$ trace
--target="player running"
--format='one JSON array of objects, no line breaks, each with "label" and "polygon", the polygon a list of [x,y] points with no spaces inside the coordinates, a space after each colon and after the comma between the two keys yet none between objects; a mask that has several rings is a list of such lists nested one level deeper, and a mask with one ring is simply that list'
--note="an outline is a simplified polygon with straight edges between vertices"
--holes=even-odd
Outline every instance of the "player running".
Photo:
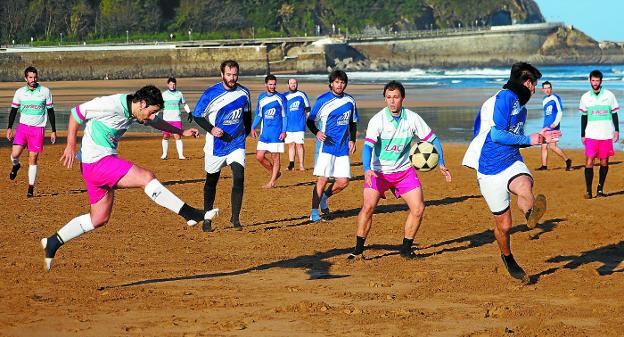
[{"label": "player running", "polygon": [[528,167],[524,164],[519,148],[553,142],[560,135],[560,131],[548,131],[544,129],[539,133],[534,133],[528,136],[524,135],[524,126],[527,116],[526,104],[535,92],[535,87],[541,75],[538,69],[527,63],[521,62],[512,66],[509,80],[498,93],[484,103],[475,121],[475,135],[463,159],[463,165],[477,170],[477,178],[481,192],[495,218],[494,234],[501,252],[501,257],[509,274],[514,278],[527,282],[529,281],[525,272],[516,262],[511,252],[510,243],[510,232],[512,225],[512,219],[510,207],[510,193],[517,195],[518,206],[524,214],[529,228],[534,228],[546,210],[546,199],[543,195],[533,196],[532,188],[534,181]]},{"label": "player running", "polygon": [[[319,205],[323,214],[329,214],[327,199],[331,196],[338,193],[348,186],[351,175],[350,170],[349,154],[356,151],[356,143],[357,123],[359,119],[355,99],[350,95],[344,92],[348,83],[347,74],[341,70],[333,70],[329,76],[329,84],[330,90],[318,97],[307,120],[307,125],[311,132],[317,136],[317,156],[315,162],[313,175],[318,176],[317,183],[313,190],[312,197],[312,207],[310,220],[316,222],[321,220]],[[330,178],[336,179],[325,191],[325,186]]]},{"label": "player running", "polygon": [[[168,90],[164,91],[162,94],[164,101],[163,115],[162,119],[179,129],[182,129],[181,113],[179,107],[181,103],[187,114],[190,114],[190,109],[184,98],[184,97],[181,91],[177,90],[177,79],[171,76],[167,81]],[[161,159],[166,160],[168,156],[168,150],[169,140],[171,133],[163,131],[162,146],[163,153]],[[182,160],[186,159],[183,153],[183,143],[179,134],[173,134],[179,159]]]},{"label": "player running", "polygon": [[600,160],[599,179],[597,187],[596,197],[605,197],[604,186],[609,168],[609,157],[614,155],[613,143],[617,141],[619,137],[619,122],[618,115],[619,105],[613,93],[606,89],[602,88],[602,82],[603,74],[598,70],[594,70],[589,74],[589,79],[592,89],[584,94],[581,98],[579,106],[581,113],[581,140],[585,147],[585,154],[586,158],[585,169],[585,173],[586,191],[585,198],[592,199],[592,188],[594,172],[593,169],[596,157]]},{"label": "player running", "polygon": [[[119,94],[95,98],[72,109],[68,124],[67,145],[60,159],[65,167],[72,168],[76,157],[81,163],[81,171],[86,184],[90,205],[90,213],[81,215],[71,220],[56,233],[41,240],[45,255],[45,269],[49,271],[56,253],[61,246],[71,240],[107,223],[112,213],[115,189],[119,187],[123,188],[138,187],[143,188],[148,197],[158,204],[180,215],[192,226],[204,220],[209,221],[218,214],[218,209],[212,209],[207,212],[190,207],[162,185],[152,172],[136,165],[117,156],[117,148],[121,137],[133,123],[145,124],[160,130],[181,135],[198,137],[198,130],[193,128],[185,130],[178,129],[155,115],[162,107],[164,103],[160,90],[153,86],[145,86],[133,94]],[[81,148],[77,156],[75,148],[79,127],[85,125]]]},{"label": "player running", "polygon": [[306,121],[307,115],[310,111],[310,104],[307,96],[305,92],[298,90],[298,83],[296,79],[292,78],[288,80],[289,91],[284,93],[287,100],[287,128],[285,142],[288,146],[289,163],[288,170],[293,170],[295,165],[295,148],[298,159],[299,165],[299,170],[304,171],[304,141]]},{"label": "player running", "polygon": [[[231,198],[232,212],[230,220],[235,229],[242,229],[239,217],[242,204],[244,184],[245,150],[245,139],[251,129],[251,110],[249,90],[238,83],[239,66],[237,62],[232,60],[223,61],[220,67],[222,81],[207,89],[200,98],[193,112],[193,116],[198,125],[207,131],[205,148],[205,169],[207,173],[204,188],[204,209],[212,209],[216,194],[216,188],[222,167],[230,165],[233,179]],[[211,221],[203,221],[203,231],[212,232]]]},{"label": "player running", "polygon": [[362,155],[362,160],[365,179],[363,193],[363,204],[356,221],[357,228],[356,245],[353,252],[349,254],[348,259],[355,259],[362,256],[364,249],[364,243],[372,225],[372,216],[380,198],[385,198],[385,193],[390,189],[395,196],[403,198],[410,210],[405,223],[404,237],[400,255],[407,259],[414,259],[419,256],[412,251],[412,245],[416,234],[420,226],[425,207],[423,194],[420,182],[416,172],[409,159],[410,144],[415,137],[419,139],[433,143],[439,154],[439,168],[448,183],[453,179],[450,172],[445,166],[443,155],[442,146],[438,138],[420,116],[411,110],[403,108],[402,104],[405,97],[405,88],[400,82],[391,81],[385,85],[383,93],[387,107],[380,111],[371,118],[368,124]]},{"label": "player running", "polygon": [[[21,165],[19,160],[24,148],[28,148],[29,155],[28,184],[27,197],[33,197],[35,184],[38,173],[38,158],[43,149],[45,131],[48,115],[52,131],[50,137],[51,144],[54,144],[56,140],[56,133],[55,116],[52,97],[50,90],[46,87],[38,83],[38,72],[35,67],[29,66],[24,71],[26,86],[17,89],[12,101],[6,136],[9,141],[13,141],[12,150],[10,156],[12,167],[9,176],[11,180],[15,179],[19,170]],[[20,113],[20,117],[18,126],[14,134],[12,129],[18,110]]]},{"label": "player running", "polygon": [[[544,97],[543,102],[544,116],[543,127],[552,130],[560,130],[560,123],[563,113],[563,106],[561,98],[556,94],[552,92],[552,84],[548,81],[542,82],[542,90],[546,96]],[[548,150],[549,148],[564,160],[566,165],[566,171],[570,171],[572,163],[572,161],[557,145],[556,141],[549,144],[541,144],[541,159],[542,165],[536,170],[547,170]]]},{"label": "player running", "polygon": [[[267,90],[258,97],[254,122],[253,121],[251,132],[252,137],[259,138],[256,153],[256,158],[264,168],[268,170],[271,174],[271,178],[269,182],[262,187],[266,188],[272,188],[276,186],[276,181],[280,175],[280,153],[284,153],[284,139],[286,135],[287,120],[286,115],[286,98],[281,94],[276,91],[277,80],[274,75],[269,74],[265,78],[265,85]],[[266,152],[270,152],[272,161],[269,161],[265,156]],[[261,131],[259,136],[255,129],[261,123]]]}]

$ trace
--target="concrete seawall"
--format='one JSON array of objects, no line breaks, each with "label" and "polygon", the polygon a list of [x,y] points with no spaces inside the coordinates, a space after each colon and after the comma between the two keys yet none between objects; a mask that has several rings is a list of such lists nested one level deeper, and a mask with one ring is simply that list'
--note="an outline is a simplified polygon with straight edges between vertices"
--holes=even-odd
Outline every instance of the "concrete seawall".
[{"label": "concrete seawall", "polygon": [[226,59],[235,59],[240,63],[242,75],[258,75],[273,72],[308,73],[325,73],[330,68],[339,68],[347,70],[399,70],[420,67],[488,67],[505,66],[518,61],[526,61],[538,64],[579,64],[624,63],[624,48],[619,44],[600,45],[581,32],[560,24],[547,23],[446,31],[418,32],[405,35],[370,37],[351,37],[347,39],[315,38],[289,38],[258,40],[199,41],[177,44],[102,46],[85,46],[54,48],[14,48],[0,49],[0,81],[20,81],[24,67],[33,65],[41,69],[42,77],[47,80],[120,79],[166,77],[172,75],[182,77],[219,75],[219,64]]}]

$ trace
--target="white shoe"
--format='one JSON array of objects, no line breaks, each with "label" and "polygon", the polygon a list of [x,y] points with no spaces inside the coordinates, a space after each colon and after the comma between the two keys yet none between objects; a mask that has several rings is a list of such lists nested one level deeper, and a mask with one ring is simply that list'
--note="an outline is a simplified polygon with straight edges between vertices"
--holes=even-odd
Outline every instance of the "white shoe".
[{"label": "white shoe", "polygon": [[178,158],[180,159],[178,160],[186,160],[186,157],[182,156]]},{"label": "white shoe", "polygon": [[52,266],[53,258],[51,258],[45,257],[45,252],[47,245],[47,238],[43,238],[42,240],[41,238],[41,245],[44,250],[44,269],[48,272],[50,271]]},{"label": "white shoe", "polygon": [[162,160],[166,160],[167,159],[167,155],[165,154],[164,154],[160,157]]},{"label": "white shoe", "polygon": [[[209,211],[206,212],[204,216],[204,220],[211,220],[219,214],[219,210],[218,208],[214,208]],[[187,223],[188,226],[193,226],[197,225],[198,222],[194,220],[188,220]]]}]

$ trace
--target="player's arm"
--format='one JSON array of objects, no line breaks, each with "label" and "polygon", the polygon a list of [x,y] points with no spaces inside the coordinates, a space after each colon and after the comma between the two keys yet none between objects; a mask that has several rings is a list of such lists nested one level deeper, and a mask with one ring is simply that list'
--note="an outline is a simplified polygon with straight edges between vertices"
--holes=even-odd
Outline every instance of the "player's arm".
[{"label": "player's arm", "polygon": [[349,131],[350,135],[349,140],[350,138],[349,145],[349,149],[350,153],[354,153],[356,149],[356,145],[357,129],[357,124],[356,120],[354,116],[356,111],[354,107],[354,111],[350,114],[349,127]]},{"label": "player's arm", "polygon": [[80,127],[80,125],[85,119],[84,115],[80,113],[79,107],[78,106],[72,109],[72,114],[69,116],[67,132],[67,144],[65,149],[60,159],[62,165],[69,169],[72,168],[75,158],[76,152],[75,148],[76,148],[77,133]]},{"label": "player's arm", "polygon": [[52,133],[50,137],[52,145],[53,144],[54,144],[56,140],[56,129],[55,116],[55,112],[53,107],[49,107],[48,109],[47,107],[47,112],[49,119],[52,131]]},{"label": "player's arm", "polygon": [[187,130],[180,129],[163,120],[160,116],[156,115],[151,115],[150,119],[146,120],[145,124],[156,129],[170,133],[179,135],[184,136],[189,136],[198,137],[199,131],[194,128],[185,129]]},{"label": "player's arm", "polygon": [[371,167],[372,157],[372,153],[381,133],[380,126],[369,122],[366,132],[366,136],[364,140],[364,145],[362,151],[362,164],[364,172],[365,182],[368,186],[372,188],[372,178],[378,176]]},{"label": "player's arm", "polygon": [[317,99],[311,111],[306,120],[306,124],[308,128],[315,136],[319,141],[323,142],[326,140],[326,136],[324,132],[320,131],[316,125],[316,117],[322,105],[321,99]]},{"label": "player's arm", "polygon": [[617,112],[615,112],[611,114],[613,123],[615,130],[613,138],[613,142],[615,142],[618,140],[619,136],[619,118]]},{"label": "player's arm", "polygon": [[560,123],[562,118],[563,112],[563,106],[560,102],[558,98],[555,98],[554,103],[555,101],[555,107],[557,111],[555,118],[555,119],[551,125],[549,126],[552,128],[553,128],[557,127]]},{"label": "player's arm", "polygon": [[503,93],[498,94],[495,101],[493,116],[494,125],[490,131],[490,136],[493,142],[500,144],[523,147],[534,145],[531,141],[531,137],[520,134],[515,134],[507,130],[511,117],[511,113],[515,99],[514,95]]},{"label": "player's arm", "polygon": [[[258,137],[258,133],[257,133],[256,129],[261,121],[262,119],[261,114],[256,113],[255,116],[250,132],[252,137],[254,138]],[[258,112],[258,109],[257,110]]]},{"label": "player's arm", "polygon": [[18,107],[11,107],[7,129],[6,136],[10,142],[13,138],[13,132],[12,128],[17,115],[18,109]]},{"label": "player's arm", "polygon": [[210,96],[207,89],[202,95],[199,100],[195,106],[193,111],[191,115],[192,117],[197,123],[201,128],[212,134],[212,131],[214,127],[208,120],[208,119],[203,116],[204,112],[208,105],[210,101]]},{"label": "player's arm", "polygon": [[450,171],[445,165],[444,156],[443,152],[442,145],[438,137],[434,135],[435,138],[430,142],[434,145],[439,155],[439,158],[438,165],[441,172],[444,176],[447,182],[451,182],[452,178]]}]

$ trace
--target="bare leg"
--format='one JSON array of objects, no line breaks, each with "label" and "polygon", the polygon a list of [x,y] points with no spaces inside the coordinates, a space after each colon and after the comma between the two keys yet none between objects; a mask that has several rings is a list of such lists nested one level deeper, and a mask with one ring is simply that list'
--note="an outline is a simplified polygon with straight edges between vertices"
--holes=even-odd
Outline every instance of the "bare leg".
[{"label": "bare leg", "polygon": [[267,188],[272,188],[276,186],[276,180],[281,176],[280,169],[280,153],[271,153],[272,161],[273,161],[272,166],[272,173],[271,180],[263,187]]},{"label": "bare leg", "polygon": [[[297,155],[299,160],[299,169],[300,171],[304,171],[305,170],[304,165],[304,145],[302,144],[296,144]],[[293,160],[295,159],[291,159],[291,161]]]}]

